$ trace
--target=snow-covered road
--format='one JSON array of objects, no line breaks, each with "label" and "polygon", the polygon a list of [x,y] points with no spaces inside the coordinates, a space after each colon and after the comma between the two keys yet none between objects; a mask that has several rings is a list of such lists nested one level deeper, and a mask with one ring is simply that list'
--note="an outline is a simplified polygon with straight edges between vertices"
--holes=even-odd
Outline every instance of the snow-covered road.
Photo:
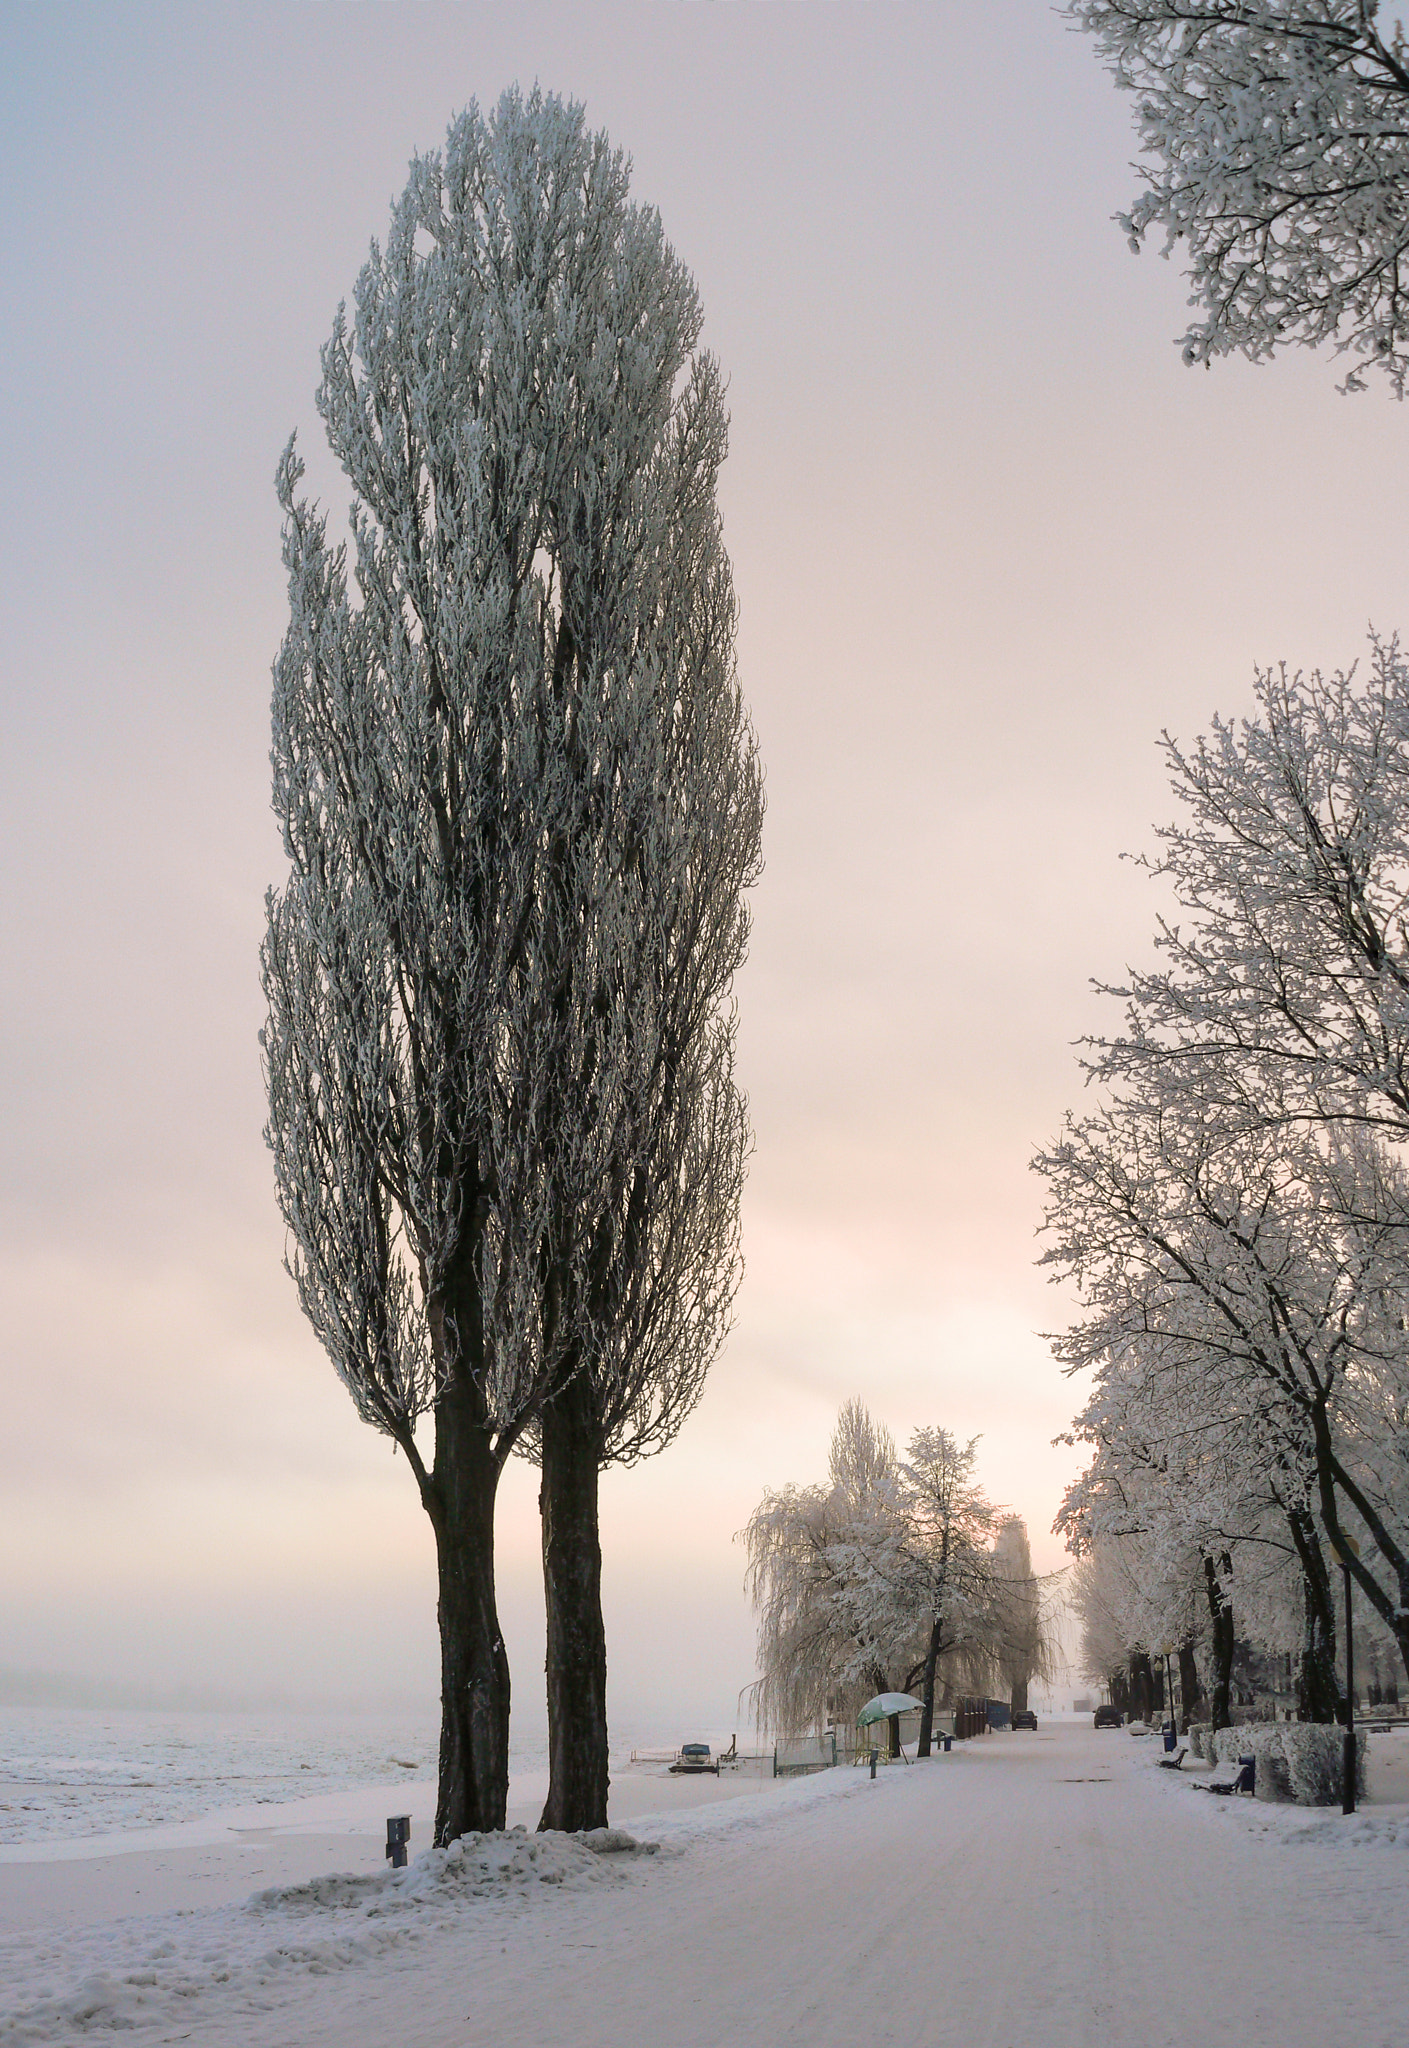
[{"label": "snow-covered road", "polygon": [[[452,2048],[879,2048],[1124,2048],[1386,2048],[1407,2038],[1405,1941],[1409,1856],[1385,1834],[1356,1849],[1356,1822],[1210,1797],[1154,1768],[1150,1742],[1060,1725],[971,1743],[924,1767],[826,1776],[637,1827],[662,1842],[658,1857],[587,1859],[553,1877],[376,1917],[355,1903],[166,1917],[167,1948],[120,2011],[152,2040],[247,2048]],[[89,1965],[117,1974],[116,1942],[127,1940],[134,1966],[164,1927],[160,1918],[102,1931]],[[0,2024],[0,2041],[67,2037],[73,2020],[53,2006],[44,2033]],[[84,2033],[112,2023],[95,2009]]]},{"label": "snow-covered road", "polygon": [[[1068,1728],[974,1742],[930,1766],[850,1778],[792,1812],[764,1810],[755,1828],[718,1823],[712,1841],[649,1873],[610,1931],[583,1921],[553,1931],[524,1926],[492,1956],[466,1957],[456,2039],[469,2043],[675,2048],[845,2048],[952,2043],[981,2048],[1094,2048],[1097,2043],[1192,2048],[1388,2047],[1406,2040],[1408,1858],[1400,1851],[1310,1850],[1287,1838],[1288,1813],[1210,1798],[1152,1768],[1152,1746],[1117,1733]],[[453,2038],[432,2030],[409,2035],[418,2042]]]}]

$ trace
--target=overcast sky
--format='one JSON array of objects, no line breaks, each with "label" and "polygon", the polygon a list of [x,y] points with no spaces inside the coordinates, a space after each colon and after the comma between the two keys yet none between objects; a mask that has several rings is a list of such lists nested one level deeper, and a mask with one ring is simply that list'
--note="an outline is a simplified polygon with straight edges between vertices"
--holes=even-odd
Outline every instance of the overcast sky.
[{"label": "overcast sky", "polygon": [[[1038,1336],[1069,1312],[1033,1265],[1041,1190],[1027,1162],[1080,1092],[1071,1042],[1101,1017],[1088,982],[1148,953],[1152,887],[1122,860],[1170,810],[1154,742],[1247,707],[1255,663],[1342,666],[1404,618],[1403,417],[1382,392],[1344,400],[1325,357],[1187,371],[1170,341],[1185,319],[1178,268],[1128,251],[1110,216],[1134,194],[1130,108],[1044,0],[946,0],[943,6],[4,7],[0,12],[4,481],[0,512],[4,941],[1,1300],[6,1450],[0,1510],[0,1665],[306,1699],[435,1694],[434,1575],[429,1531],[404,1464],[359,1422],[296,1310],[263,1142],[257,947],[281,856],[268,798],[268,673],[285,617],[273,468],[293,426],[337,514],[346,498],[317,449],[317,352],[416,150],[436,146],[453,111],[514,81],[574,95],[634,160],[634,183],[696,275],[733,409],[723,508],[741,604],[740,664],[768,772],[767,865],[739,997],[741,1064],[756,1127],[737,1324],[701,1407],[668,1454],[603,1484],[611,1703],[616,1728],[726,1728],[754,1665],[737,1532],[766,1486],[821,1477],[837,1405],[859,1392],[900,1439],[922,1421],[979,1436],[982,1480],[1026,1516],[1040,1565],[1062,1561],[1049,1528],[1074,1457],[1050,1444],[1079,1403]],[[501,1592],[522,1726],[542,1720],[535,1475],[516,1466],[501,1498]]]}]

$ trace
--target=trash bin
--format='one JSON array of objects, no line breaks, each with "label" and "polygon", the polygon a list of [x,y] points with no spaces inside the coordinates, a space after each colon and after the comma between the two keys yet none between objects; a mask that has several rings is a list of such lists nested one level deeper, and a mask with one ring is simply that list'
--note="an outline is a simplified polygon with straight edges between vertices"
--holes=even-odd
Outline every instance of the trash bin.
[{"label": "trash bin", "polygon": [[947,1734],[942,1737],[943,1750],[947,1754],[952,1751],[953,1737]]},{"label": "trash bin", "polygon": [[1172,1753],[1176,1747],[1177,1735],[1174,1727],[1170,1725],[1163,1729],[1163,1745],[1166,1753]]}]

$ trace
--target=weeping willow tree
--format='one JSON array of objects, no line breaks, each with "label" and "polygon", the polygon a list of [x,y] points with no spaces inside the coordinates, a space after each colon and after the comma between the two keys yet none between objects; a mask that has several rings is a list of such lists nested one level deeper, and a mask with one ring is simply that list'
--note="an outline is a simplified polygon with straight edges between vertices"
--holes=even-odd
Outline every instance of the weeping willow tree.
[{"label": "weeping willow tree", "polygon": [[849,1714],[871,1693],[901,1688],[916,1658],[917,1622],[902,1567],[906,1514],[900,1468],[893,1441],[857,1399],[843,1406],[831,1443],[828,1484],[766,1492],[742,1534],[748,1557],[747,1582],[759,1621],[758,1677],[749,1696],[758,1725],[789,1734],[821,1727],[828,1716]]}]

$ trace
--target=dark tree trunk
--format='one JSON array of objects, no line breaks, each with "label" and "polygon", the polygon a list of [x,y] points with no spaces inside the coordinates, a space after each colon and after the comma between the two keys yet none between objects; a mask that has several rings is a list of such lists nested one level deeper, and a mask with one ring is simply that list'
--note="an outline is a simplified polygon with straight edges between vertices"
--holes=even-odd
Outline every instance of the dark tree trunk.
[{"label": "dark tree trunk", "polygon": [[469,1832],[503,1829],[507,1797],[510,1684],[508,1663],[497,1615],[494,1585],[494,1511],[500,1467],[491,1432],[484,1428],[476,1400],[450,1390],[437,1404],[435,1465],[424,1498],[436,1534],[442,1676],[442,1719],[435,1843],[442,1846]]},{"label": "dark tree trunk", "polygon": [[1014,1716],[1028,1711],[1028,1681],[1025,1677],[1013,1683],[1010,1704],[1010,1715]]},{"label": "dark tree trunk", "polygon": [[1329,1536],[1338,1544],[1341,1531],[1339,1495],[1342,1491],[1350,1504],[1362,1517],[1379,1557],[1394,1575],[1396,1590],[1394,1598],[1357,1554],[1350,1558],[1350,1573],[1367,1601],[1394,1635],[1409,1672],[1409,1555],[1403,1551],[1373,1505],[1336,1456],[1327,1411],[1327,1397],[1323,1396],[1311,1409],[1321,1516]]},{"label": "dark tree trunk", "polygon": [[922,1706],[917,1747],[917,1759],[931,1756],[937,1664],[942,1645],[942,1624],[937,1616],[932,1625],[923,1668]]},{"label": "dark tree trunk", "polygon": [[1189,1721],[1196,1716],[1196,1711],[1201,1695],[1201,1690],[1196,1659],[1192,1644],[1186,1642],[1179,1647],[1179,1685],[1183,1724],[1181,1732],[1187,1734]]},{"label": "dark tree trunk", "polygon": [[1304,1636],[1296,1672],[1297,1719],[1302,1722],[1335,1723],[1342,1717],[1341,1691],[1336,1668],[1336,1633],[1333,1615],[1314,1599],[1308,1585],[1305,1589]]},{"label": "dark tree trunk", "polygon": [[[1231,1726],[1231,1686],[1235,1647],[1233,1609],[1224,1594],[1211,1556],[1205,1554],[1203,1561],[1207,1601],[1212,1625],[1213,1645],[1213,1682],[1210,1720],[1214,1730]],[[1225,1553],[1224,1566],[1229,1568],[1230,1562]]]},{"label": "dark tree trunk", "polygon": [[1297,1719],[1302,1722],[1331,1723],[1342,1718],[1342,1698],[1336,1671],[1336,1626],[1333,1587],[1313,1521],[1303,1508],[1288,1512],[1289,1527],[1302,1569],[1303,1601],[1303,1639],[1296,1672]]},{"label": "dark tree trunk", "polygon": [[598,1523],[599,1434],[591,1383],[581,1374],[544,1407],[542,1419],[542,1479],[540,1498],[547,1632],[546,1659],[550,1786],[539,1829],[581,1830],[606,1826],[609,1778],[606,1703],[606,1648],[601,1602],[601,1554]]},{"label": "dark tree trunk", "polygon": [[893,1760],[899,1757],[901,1753],[899,1721],[901,1717],[897,1714],[889,1717],[887,1722],[888,1734],[888,1757]]},{"label": "dark tree trunk", "polygon": [[1153,1712],[1153,1677],[1148,1653],[1143,1651],[1131,1652],[1129,1660],[1131,1697],[1139,1719],[1148,1723]]}]

